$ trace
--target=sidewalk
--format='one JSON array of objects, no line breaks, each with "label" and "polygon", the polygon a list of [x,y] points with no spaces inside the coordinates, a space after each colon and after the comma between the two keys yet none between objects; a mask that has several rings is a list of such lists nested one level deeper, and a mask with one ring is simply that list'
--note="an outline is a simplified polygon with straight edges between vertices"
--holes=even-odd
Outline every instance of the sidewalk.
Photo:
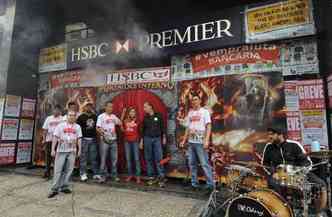
[{"label": "sidewalk", "polygon": [[156,191],[152,192],[147,192],[131,189],[127,189],[98,185],[74,182],[74,193],[70,195],[61,194],[52,199],[47,199],[47,194],[50,186],[50,182],[38,177],[14,174],[4,172],[0,172],[0,216],[3,217],[95,217],[197,217],[199,212],[204,205],[205,201],[198,199],[194,199],[173,194],[169,194]]}]

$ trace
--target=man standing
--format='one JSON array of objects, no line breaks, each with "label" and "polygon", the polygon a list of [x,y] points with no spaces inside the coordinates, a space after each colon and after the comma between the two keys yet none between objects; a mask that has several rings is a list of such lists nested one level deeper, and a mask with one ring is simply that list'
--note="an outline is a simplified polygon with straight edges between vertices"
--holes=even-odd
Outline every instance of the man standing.
[{"label": "man standing", "polygon": [[[81,139],[82,135],[81,128],[79,125],[75,123],[76,119],[76,113],[73,111],[69,111],[67,115],[68,117],[66,122],[63,122],[58,125],[55,130],[52,145],[52,157],[55,157],[55,162],[53,182],[51,190],[48,197],[51,198],[57,195],[59,191],[67,194],[72,192],[69,188],[69,182],[74,168],[76,156],[79,157],[81,152]],[[56,144],[58,144],[57,149],[55,151]]]},{"label": "man standing", "polygon": [[[141,149],[144,143],[144,151],[145,159],[147,163],[147,174],[149,178],[148,184],[151,185],[157,181],[160,187],[165,187],[165,176],[164,169],[160,162],[162,160],[163,156],[162,144],[160,143],[166,144],[166,138],[164,122],[162,117],[160,113],[155,112],[152,106],[149,102],[144,102],[144,110],[146,114],[143,121],[142,127],[142,131],[141,135],[143,136],[140,143]],[[154,176],[154,163],[156,166],[158,179],[156,180]]]},{"label": "man standing", "polygon": [[206,183],[205,190],[211,191],[214,185],[211,165],[209,163],[208,154],[207,149],[208,151],[209,146],[211,131],[211,118],[208,110],[201,107],[201,98],[197,95],[193,95],[191,102],[192,108],[189,112],[186,118],[185,122],[186,129],[184,137],[180,144],[180,146],[182,149],[188,140],[189,145],[188,149],[189,153],[189,161],[190,169],[192,174],[192,178],[191,182],[192,186],[195,190],[198,189],[199,185],[197,175],[198,165],[198,161],[203,168],[206,178]]},{"label": "man standing", "polygon": [[56,127],[63,121],[63,117],[61,115],[61,107],[58,105],[56,105],[53,111],[53,115],[47,117],[43,125],[43,140],[42,142],[44,147],[45,153],[45,162],[46,166],[45,167],[44,178],[48,178],[50,177],[51,163],[52,159],[51,155],[52,145],[53,134]]},{"label": "man standing", "polygon": [[105,104],[105,112],[98,116],[96,127],[98,132],[101,136],[100,153],[100,174],[96,177],[102,182],[106,182],[107,171],[106,162],[108,153],[110,153],[112,168],[112,177],[114,181],[119,182],[120,180],[118,177],[117,169],[118,151],[117,140],[116,129],[116,125],[121,126],[121,121],[116,115],[112,114],[113,110],[113,105],[110,101]]},{"label": "man standing", "polygon": [[96,131],[96,125],[97,117],[94,111],[93,110],[93,104],[89,102],[83,106],[83,113],[78,117],[77,122],[81,127],[83,136],[82,141],[82,151],[80,159],[80,173],[81,181],[86,181],[88,180],[87,171],[87,165],[88,159],[90,160],[91,168],[93,172],[93,178],[96,179],[97,177],[98,164],[97,163],[97,154]]}]

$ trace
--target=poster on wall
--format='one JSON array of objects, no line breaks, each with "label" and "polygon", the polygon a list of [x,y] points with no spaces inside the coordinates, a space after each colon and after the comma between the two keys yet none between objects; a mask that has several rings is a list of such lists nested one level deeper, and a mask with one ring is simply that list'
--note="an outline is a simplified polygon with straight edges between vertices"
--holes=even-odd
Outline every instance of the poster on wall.
[{"label": "poster on wall", "polygon": [[32,144],[32,142],[19,142],[17,148],[16,160],[16,164],[28,163],[31,162]]},{"label": "poster on wall", "polygon": [[300,112],[296,111],[287,111],[287,138],[291,140],[297,141],[301,143],[302,143],[302,133],[301,129],[302,129],[301,125],[301,121]]},{"label": "poster on wall", "polygon": [[21,97],[19,96],[10,95],[6,95],[5,113],[4,115],[6,116],[13,117],[18,117],[20,116],[21,102]]},{"label": "poster on wall", "polygon": [[323,147],[328,147],[327,125],[326,116],[326,111],[324,110],[314,109],[316,110],[307,110],[301,111],[301,125],[302,131],[303,145],[306,146],[310,146],[313,141],[319,141],[322,148]]},{"label": "poster on wall", "polygon": [[1,132],[1,128],[2,124],[1,125],[2,122],[4,109],[5,103],[5,98],[4,97],[0,97],[0,130]]},{"label": "poster on wall", "polygon": [[297,90],[297,81],[284,81],[285,100],[285,102],[287,111],[299,111],[299,98]]},{"label": "poster on wall", "polygon": [[36,100],[34,99],[23,98],[22,106],[21,117],[28,118],[33,118],[35,113],[35,110]]},{"label": "poster on wall", "polygon": [[246,40],[247,43],[263,42],[264,41],[288,38],[297,37],[315,34],[315,25],[314,25],[312,1],[310,0],[289,0],[287,1],[282,1],[277,3],[251,8],[247,8],[245,12]]},{"label": "poster on wall", "polygon": [[40,49],[39,61],[39,71],[40,73],[54,71],[64,70],[68,67],[66,67],[67,61],[67,45],[65,44],[61,44],[56,46]]},{"label": "poster on wall", "polygon": [[307,80],[297,81],[297,90],[299,97],[299,106],[300,110],[324,109],[325,109],[325,100],[324,93],[323,80],[321,79],[316,79],[314,80]]},{"label": "poster on wall", "polygon": [[18,119],[8,118],[4,118],[3,120],[2,133],[1,140],[17,140],[18,127],[19,121]]},{"label": "poster on wall", "polygon": [[306,40],[295,40],[287,42],[281,44],[281,59],[283,74],[285,76],[290,75],[311,74],[315,74],[319,73],[319,67],[318,54],[317,41],[313,39],[308,39]]},{"label": "poster on wall", "polygon": [[15,150],[16,144],[14,143],[0,143],[0,165],[6,165],[15,163]]},{"label": "poster on wall", "polygon": [[332,75],[329,75],[327,79],[327,86],[329,101],[329,108],[332,109]]},{"label": "poster on wall", "polygon": [[19,136],[19,140],[32,140],[33,136],[34,126],[34,120],[26,119],[21,119],[20,122]]}]

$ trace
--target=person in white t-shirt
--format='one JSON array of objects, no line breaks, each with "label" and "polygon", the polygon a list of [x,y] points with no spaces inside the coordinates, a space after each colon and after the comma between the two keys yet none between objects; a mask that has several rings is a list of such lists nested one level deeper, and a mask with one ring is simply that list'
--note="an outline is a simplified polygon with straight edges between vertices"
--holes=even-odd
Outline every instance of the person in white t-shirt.
[{"label": "person in white t-shirt", "polygon": [[107,173],[106,162],[108,154],[110,154],[111,159],[112,171],[111,175],[114,181],[121,181],[118,177],[117,169],[118,153],[117,139],[116,130],[116,126],[121,126],[121,120],[117,116],[113,114],[113,106],[112,102],[107,102],[105,106],[105,112],[98,116],[96,126],[97,126],[97,130],[101,137],[100,152],[100,169],[99,174],[97,177],[101,182],[105,182],[108,175]]},{"label": "person in white t-shirt", "polygon": [[45,153],[45,167],[44,178],[50,178],[51,164],[52,159],[51,154],[51,150],[53,135],[55,129],[63,120],[63,116],[61,116],[61,107],[58,105],[56,105],[53,111],[53,115],[48,116],[45,120],[42,128],[43,130],[43,135],[42,142],[44,147]]},{"label": "person in white t-shirt", "polygon": [[[81,152],[81,143],[82,131],[80,126],[75,123],[76,119],[76,112],[72,111],[69,111],[67,121],[61,123],[55,128],[53,139],[51,156],[55,157],[54,174],[52,187],[48,197],[51,198],[57,195],[59,191],[67,194],[72,192],[69,188],[69,183],[75,164],[75,159],[80,156]],[[57,144],[57,149],[55,148]]]},{"label": "person in white t-shirt", "polygon": [[191,183],[193,188],[196,189],[199,187],[197,175],[198,165],[199,162],[203,169],[206,177],[206,184],[205,189],[209,191],[213,190],[214,184],[213,179],[212,168],[209,162],[208,152],[211,132],[211,117],[209,111],[206,109],[201,107],[201,100],[199,95],[193,95],[191,102],[192,108],[189,112],[187,117],[185,121],[186,130],[183,139],[180,143],[180,147],[184,147],[188,140],[189,161],[192,177]]}]

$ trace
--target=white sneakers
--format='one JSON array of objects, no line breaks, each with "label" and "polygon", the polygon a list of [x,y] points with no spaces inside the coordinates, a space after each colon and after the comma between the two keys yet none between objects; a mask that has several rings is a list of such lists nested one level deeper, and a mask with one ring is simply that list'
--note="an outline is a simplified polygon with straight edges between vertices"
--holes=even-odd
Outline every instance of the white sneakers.
[{"label": "white sneakers", "polygon": [[82,174],[81,177],[81,181],[84,182],[88,180],[88,178],[87,174]]}]

